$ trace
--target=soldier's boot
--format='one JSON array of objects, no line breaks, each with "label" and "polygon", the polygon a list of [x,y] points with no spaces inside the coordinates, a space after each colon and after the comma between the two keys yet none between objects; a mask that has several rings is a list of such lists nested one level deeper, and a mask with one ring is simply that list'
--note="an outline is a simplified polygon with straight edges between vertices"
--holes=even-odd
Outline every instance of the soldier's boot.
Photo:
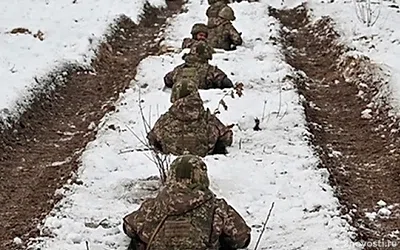
[{"label": "soldier's boot", "polygon": [[228,152],[226,148],[226,146],[222,141],[218,139],[212,152],[212,154],[227,154]]}]

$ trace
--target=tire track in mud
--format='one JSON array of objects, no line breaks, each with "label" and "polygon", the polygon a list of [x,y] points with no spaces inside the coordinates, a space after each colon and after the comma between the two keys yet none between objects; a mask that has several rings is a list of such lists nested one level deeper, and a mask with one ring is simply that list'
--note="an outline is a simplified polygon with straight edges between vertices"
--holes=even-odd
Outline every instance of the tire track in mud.
[{"label": "tire track in mud", "polygon": [[178,13],[181,9],[183,2],[179,1],[167,1],[167,8],[159,9],[153,7],[146,3],[144,7],[144,12],[138,24],[133,23],[129,18],[122,16],[113,27],[113,31],[107,37],[106,41],[99,46],[97,55],[92,62],[91,69],[84,69],[78,66],[69,66],[49,76],[48,85],[56,88],[36,94],[32,102],[16,121],[12,122],[11,126],[0,132],[0,249],[19,249],[25,246],[17,246],[12,243],[14,237],[20,237],[26,244],[28,239],[40,235],[37,226],[53,207],[62,197],[55,196],[55,191],[74,176],[73,172],[78,168],[80,155],[87,143],[94,139],[96,133],[95,129],[106,112],[115,110],[113,102],[117,100],[120,93],[129,87],[129,83],[135,77],[136,68],[141,60],[150,55],[162,53],[159,43],[156,39],[164,29],[168,18]]},{"label": "tire track in mud", "polygon": [[[333,20],[326,16],[313,23],[309,20],[306,5],[301,5],[293,9],[280,10],[269,8],[270,15],[278,19],[282,26],[279,39],[282,44],[286,61],[297,70],[296,75],[290,76],[297,85],[299,93],[303,99],[308,127],[312,135],[311,139],[321,161],[321,167],[329,169],[330,180],[341,203],[343,216],[357,230],[357,236],[354,240],[363,243],[365,249],[400,249],[400,241],[392,237],[400,227],[400,158],[399,119],[391,114],[391,108],[381,91],[387,83],[381,70],[366,57],[345,55],[350,49],[338,43],[339,34],[333,29]],[[368,218],[369,213],[376,215],[374,221]],[[386,201],[387,205],[376,203],[380,200]]]}]

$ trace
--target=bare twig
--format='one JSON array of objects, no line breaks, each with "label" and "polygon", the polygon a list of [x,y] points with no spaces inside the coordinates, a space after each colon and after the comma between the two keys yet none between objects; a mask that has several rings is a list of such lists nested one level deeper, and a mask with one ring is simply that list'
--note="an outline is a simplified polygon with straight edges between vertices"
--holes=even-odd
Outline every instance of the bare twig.
[{"label": "bare twig", "polygon": [[143,149],[138,148],[134,149],[132,148],[128,148],[130,149],[120,150],[118,154],[120,155],[122,154],[129,153],[137,151],[138,152],[149,151],[151,150],[147,148]]},{"label": "bare twig", "polygon": [[243,94],[243,83],[239,82],[238,81],[235,85],[233,90],[229,91],[223,95],[218,103],[218,105],[216,109],[214,111],[214,115],[219,114],[220,112],[219,107],[220,109],[220,105],[221,107],[222,105],[225,110],[229,109],[224,100],[225,97],[229,95],[230,96],[233,98],[235,98],[235,94],[239,97],[241,97]]},{"label": "bare twig", "polygon": [[[371,2],[371,0],[353,0],[354,4],[355,11],[356,13],[357,19],[368,27],[372,27],[377,22],[381,15],[382,4],[382,0],[378,0],[377,2]],[[372,8],[373,4],[377,5],[374,9],[373,6]]]},{"label": "bare twig", "polygon": [[146,150],[142,150],[145,151],[149,151],[151,152],[151,156],[144,154],[146,158],[147,158],[157,166],[162,184],[164,184],[166,180],[168,169],[168,168],[170,161],[170,157],[169,155],[165,155],[160,152],[156,151],[146,140],[139,137],[130,127],[126,126],[129,131],[135,136],[142,145],[146,147]]},{"label": "bare twig", "polygon": [[279,105],[277,114],[277,118],[278,118],[281,110],[282,96],[281,98],[282,94],[282,89],[280,81],[278,81],[279,83]]},{"label": "bare twig", "polygon": [[285,110],[281,116],[280,116],[279,120],[283,120],[281,119],[283,118],[287,115],[288,105],[286,101],[285,103],[286,109]]},{"label": "bare twig", "polygon": [[[144,154],[147,158],[157,166],[162,184],[164,184],[166,180],[169,165],[170,161],[170,156],[158,151],[150,145],[150,143],[146,140],[146,136],[141,131],[142,137],[138,136],[139,135],[128,126],[126,124],[126,127],[134,136],[146,149],[145,151],[151,151],[151,156]],[[149,122],[151,119],[151,108],[149,114],[149,121],[146,120],[142,104],[140,88],[139,90],[139,110],[141,118],[143,123],[144,131],[146,135],[151,131],[151,123]]]},{"label": "bare twig", "polygon": [[261,121],[263,122],[265,117],[265,113],[266,105],[268,101],[269,100],[265,100],[264,103],[263,108],[262,117]]},{"label": "bare twig", "polygon": [[266,219],[264,223],[263,227],[258,239],[255,247],[254,250],[256,250],[262,237],[262,236],[264,233],[267,223],[269,219],[274,206],[275,202],[272,202],[271,206]]}]

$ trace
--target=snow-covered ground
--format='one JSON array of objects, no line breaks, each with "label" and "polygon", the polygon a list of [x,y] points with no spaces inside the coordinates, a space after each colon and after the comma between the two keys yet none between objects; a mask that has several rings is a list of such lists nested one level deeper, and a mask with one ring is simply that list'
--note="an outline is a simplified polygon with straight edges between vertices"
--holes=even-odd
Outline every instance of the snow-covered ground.
[{"label": "snow-covered ground", "polygon": [[[118,15],[125,14],[136,22],[145,0],[119,0],[115,1],[101,0],[66,0],[62,1],[38,0],[17,0],[13,1],[0,1],[0,74],[1,78],[0,89],[0,119],[5,116],[17,114],[16,104],[25,102],[29,94],[28,90],[34,87],[38,87],[33,77],[41,78],[51,71],[67,62],[74,62],[87,65],[94,54],[94,50],[103,37],[109,26]],[[33,34],[13,34],[9,33],[16,28],[22,28],[29,29]],[[44,34],[43,41],[33,36],[39,30]],[[157,4],[162,1],[156,0]]]},{"label": "snow-covered ground", "polygon": [[[276,204],[259,249],[272,249],[349,250],[358,249],[350,240],[350,226],[339,216],[338,203],[328,182],[327,170],[317,168],[318,160],[308,145],[304,114],[300,99],[291,83],[283,80],[292,69],[284,63],[278,47],[269,42],[269,35],[277,36],[279,26],[275,19],[269,17],[267,8],[270,1],[264,0],[259,3],[244,2],[232,4],[237,17],[235,25],[239,31],[243,32],[244,45],[235,51],[216,53],[212,62],[226,72],[234,82],[241,81],[245,85],[244,96],[234,99],[226,96],[228,111],[222,111],[219,117],[226,124],[234,123],[234,143],[227,156],[217,155],[205,157],[211,181],[211,187],[218,195],[227,199],[252,227],[252,242],[248,249],[253,249],[259,234],[258,229],[265,219],[272,202]],[[96,139],[84,151],[78,176],[83,185],[72,184],[59,191],[67,195],[45,221],[44,233],[52,236],[40,239],[37,245],[43,250],[83,250],[87,241],[91,250],[126,249],[129,240],[122,231],[121,224],[123,216],[137,208],[143,198],[154,195],[157,182],[144,180],[158,173],[156,166],[145,156],[146,152],[137,151],[120,154],[121,150],[143,148],[142,144],[127,130],[127,125],[138,134],[144,133],[138,102],[140,88],[145,116],[150,115],[152,123],[169,108],[169,91],[162,92],[164,74],[182,62],[180,54],[166,54],[162,56],[146,58],[140,65],[132,88],[122,95],[117,106],[119,111],[105,116]],[[205,21],[205,12],[207,5],[191,0],[187,6],[189,11],[176,17],[168,31],[167,44],[178,47],[184,37],[188,36],[192,24]],[[222,90],[200,91],[206,106],[214,110],[223,94]],[[262,119],[261,131],[253,131],[255,117]]]},{"label": "snow-covered ground", "polygon": [[397,114],[400,115],[400,32],[398,28],[400,21],[400,9],[395,7],[400,5],[394,1],[383,1],[381,5],[373,4],[371,9],[375,11],[374,16],[378,14],[380,8],[380,14],[376,22],[372,27],[368,27],[357,18],[355,5],[352,0],[336,0],[332,3],[327,3],[330,1],[309,1],[309,6],[313,9],[313,13],[316,18],[325,15],[329,15],[335,22],[335,29],[341,34],[341,42],[356,49],[349,53],[367,55],[373,62],[377,66],[381,68],[385,79],[389,80],[389,85],[385,86],[382,90],[389,99]]}]

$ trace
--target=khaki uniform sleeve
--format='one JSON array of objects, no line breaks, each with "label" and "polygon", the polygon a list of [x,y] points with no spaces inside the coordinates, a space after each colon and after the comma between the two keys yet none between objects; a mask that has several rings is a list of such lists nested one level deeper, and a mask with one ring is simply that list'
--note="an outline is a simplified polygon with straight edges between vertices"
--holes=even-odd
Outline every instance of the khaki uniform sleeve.
[{"label": "khaki uniform sleeve", "polygon": [[226,126],[214,115],[211,116],[213,117],[212,120],[214,125],[217,129],[219,131],[218,138],[221,142],[223,142],[225,146],[231,146],[233,141],[233,133],[231,129]]},{"label": "khaki uniform sleeve", "polygon": [[231,23],[227,28],[228,29],[230,38],[232,42],[235,46],[239,46],[242,45],[243,42],[240,34],[234,27]]},{"label": "khaki uniform sleeve", "polygon": [[221,228],[218,228],[221,233],[220,237],[223,242],[231,248],[236,249],[241,248],[245,248],[249,245],[251,237],[251,229],[244,220],[238,213],[234,208],[227,204],[226,200],[220,199],[217,202],[217,206],[215,216],[220,216],[222,220],[220,225],[216,225]]},{"label": "khaki uniform sleeve", "polygon": [[146,214],[153,208],[154,204],[154,199],[148,199],[142,203],[139,209],[127,215],[123,218],[123,227],[125,232],[129,237],[134,238],[138,238],[142,239],[141,233],[143,229],[144,225],[146,221]]},{"label": "khaki uniform sleeve", "polygon": [[163,130],[168,125],[166,124],[170,121],[170,117],[168,112],[159,117],[159,118],[156,122],[151,130],[147,135],[147,138],[149,142],[149,144],[159,151],[163,151],[164,150],[162,141],[161,141]]},{"label": "khaki uniform sleeve", "polygon": [[220,88],[223,86],[222,82],[225,77],[227,77],[227,76],[222,70],[215,66],[210,65],[207,74],[207,79],[208,85],[212,85],[210,87],[216,88]]},{"label": "khaki uniform sleeve", "polygon": [[164,83],[166,87],[171,88],[172,88],[173,84],[173,78],[175,71],[174,69],[173,71],[172,71],[168,73],[164,76]]},{"label": "khaki uniform sleeve", "polygon": [[190,48],[191,48],[192,44],[193,46],[194,40],[195,39],[189,38],[184,38],[182,44],[181,48],[183,49]]},{"label": "khaki uniform sleeve", "polygon": [[147,138],[149,143],[152,147],[157,148],[157,145],[160,144],[159,140],[158,140],[155,132],[153,129],[147,134]]}]

